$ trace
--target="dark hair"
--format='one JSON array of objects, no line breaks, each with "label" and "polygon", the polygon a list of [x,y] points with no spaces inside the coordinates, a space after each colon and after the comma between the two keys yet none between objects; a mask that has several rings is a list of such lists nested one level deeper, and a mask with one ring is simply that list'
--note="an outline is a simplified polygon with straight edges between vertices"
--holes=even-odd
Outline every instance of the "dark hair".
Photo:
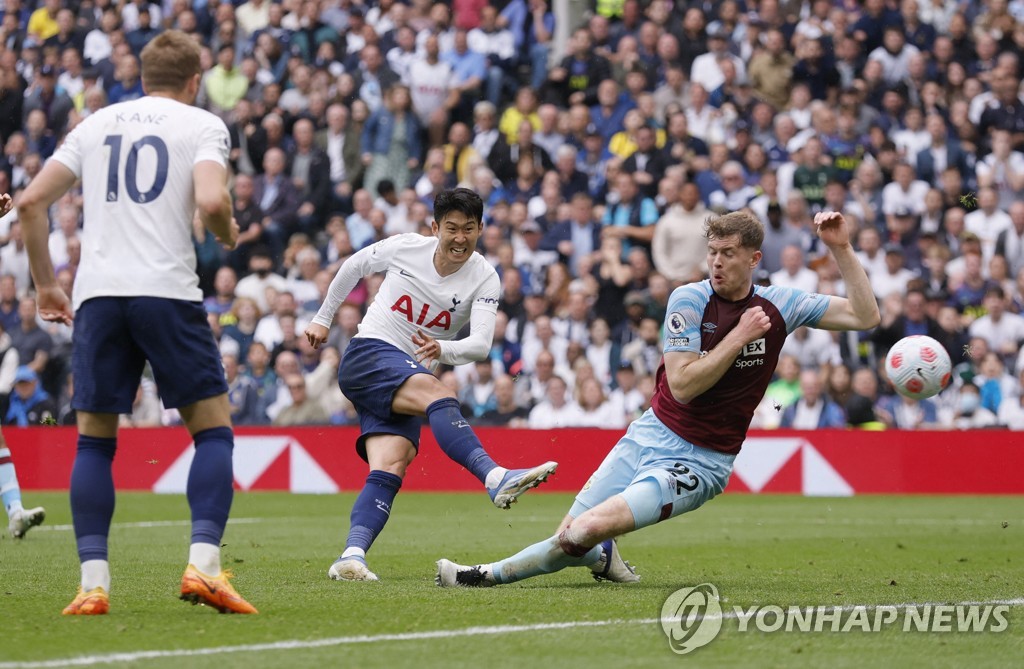
[{"label": "dark hair", "polygon": [[388,179],[383,179],[378,182],[377,191],[378,195],[382,197],[387,194],[395,192],[395,186],[394,182]]},{"label": "dark hair", "polygon": [[477,193],[467,188],[457,188],[443,191],[436,196],[434,202],[434,221],[442,222],[450,212],[457,211],[465,214],[468,219],[483,223],[483,201]]}]

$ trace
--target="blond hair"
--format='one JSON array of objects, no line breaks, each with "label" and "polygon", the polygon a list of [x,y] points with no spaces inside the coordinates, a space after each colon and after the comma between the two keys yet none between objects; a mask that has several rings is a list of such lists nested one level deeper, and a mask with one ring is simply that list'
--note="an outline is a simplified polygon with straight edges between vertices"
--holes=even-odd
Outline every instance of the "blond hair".
[{"label": "blond hair", "polygon": [[760,250],[764,237],[764,229],[759,219],[747,210],[743,210],[709,218],[705,224],[704,236],[709,240],[721,240],[739,234],[741,246],[749,249]]},{"label": "blond hair", "polygon": [[191,79],[201,71],[199,46],[185,33],[179,30],[169,30],[152,39],[141,52],[142,81],[147,93],[160,92],[177,92],[183,90]]}]

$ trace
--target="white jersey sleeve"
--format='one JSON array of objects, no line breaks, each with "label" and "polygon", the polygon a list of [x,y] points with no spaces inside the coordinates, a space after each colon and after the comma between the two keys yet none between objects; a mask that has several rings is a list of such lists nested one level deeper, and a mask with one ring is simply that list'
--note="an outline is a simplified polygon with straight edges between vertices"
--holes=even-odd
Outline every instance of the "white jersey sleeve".
[{"label": "white jersey sleeve", "polygon": [[209,112],[163,97],[146,97],[101,109],[76,126],[50,159],[61,163],[82,180],[84,219],[81,262],[75,281],[73,300],[75,309],[88,298],[103,296],[148,296],[195,301],[201,300],[192,235],[192,223],[195,212],[193,167],[198,162],[209,160],[226,166],[230,144],[228,131],[223,121]]},{"label": "white jersey sleeve", "polygon": [[[495,269],[476,252],[456,273],[441,277],[434,268],[433,259],[438,239],[412,233],[394,236],[360,251],[345,262],[332,283],[328,296],[313,322],[329,327],[335,312],[359,279],[371,273],[385,271],[386,276],[359,327],[357,337],[378,339],[387,342],[413,356],[417,347],[411,340],[420,330],[439,341],[441,348],[440,363],[459,364],[486,358],[491,346],[500,287]],[[471,335],[462,341],[452,341],[468,322]]]},{"label": "white jersey sleeve", "polygon": [[362,249],[345,260],[331,283],[325,300],[311,322],[329,329],[337,311],[361,278],[379,272],[386,270],[397,245],[402,242],[402,235],[385,239]]}]

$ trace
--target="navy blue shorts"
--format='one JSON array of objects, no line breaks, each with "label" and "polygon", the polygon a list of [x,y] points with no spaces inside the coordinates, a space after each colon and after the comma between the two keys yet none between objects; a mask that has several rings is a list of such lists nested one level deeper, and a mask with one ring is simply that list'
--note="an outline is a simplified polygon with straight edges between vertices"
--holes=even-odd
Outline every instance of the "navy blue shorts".
[{"label": "navy blue shorts", "polygon": [[339,385],[343,393],[354,405],[358,413],[362,432],[356,444],[358,454],[366,461],[365,441],[368,437],[377,434],[392,434],[405,437],[418,449],[422,418],[418,416],[395,414],[391,409],[394,394],[407,379],[416,374],[430,374],[429,370],[419,364],[407,353],[388,343],[378,339],[356,337],[352,339],[342,358],[338,373]]},{"label": "navy blue shorts", "polygon": [[167,408],[180,408],[228,391],[218,349],[201,303],[181,300],[141,296],[137,297],[97,297],[85,301],[77,311],[74,323],[72,363],[74,393],[71,405],[77,410],[96,413],[130,413],[146,360],[151,364],[160,397]]}]

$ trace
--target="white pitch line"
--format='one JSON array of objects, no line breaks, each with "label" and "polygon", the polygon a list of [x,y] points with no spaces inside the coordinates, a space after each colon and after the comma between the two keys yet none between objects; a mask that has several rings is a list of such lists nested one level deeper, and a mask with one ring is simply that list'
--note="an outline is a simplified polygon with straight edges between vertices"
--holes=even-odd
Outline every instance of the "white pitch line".
[{"label": "white pitch line", "polygon": [[[189,526],[192,522],[188,520],[174,520],[172,521],[151,521],[120,523],[112,523],[112,529],[133,528],[153,528],[183,526]],[[59,525],[43,525],[32,529],[33,534],[44,531],[69,531],[73,530],[73,525],[69,524],[63,524]],[[239,518],[227,520],[229,524],[251,524],[264,522],[268,519],[260,518]]]},{"label": "white pitch line", "polygon": [[[64,659],[22,662],[0,662],[0,669],[52,669],[133,662],[156,659],[211,656],[223,654],[283,650],[302,650],[337,646],[397,641],[410,641],[496,635],[553,630],[604,627],[619,625],[649,625],[662,622],[659,618],[615,619],[593,621],[570,621],[522,625],[482,626],[450,630],[337,637],[314,640],[287,640],[267,643],[192,649],[138,651],[76,657]],[[835,608],[850,612],[856,608],[877,609],[904,609],[912,607],[946,605],[950,602],[846,605]],[[951,605],[959,606],[1024,606],[1024,598],[1000,600],[956,602]],[[736,612],[723,612],[719,617],[723,619],[738,619]]]}]

